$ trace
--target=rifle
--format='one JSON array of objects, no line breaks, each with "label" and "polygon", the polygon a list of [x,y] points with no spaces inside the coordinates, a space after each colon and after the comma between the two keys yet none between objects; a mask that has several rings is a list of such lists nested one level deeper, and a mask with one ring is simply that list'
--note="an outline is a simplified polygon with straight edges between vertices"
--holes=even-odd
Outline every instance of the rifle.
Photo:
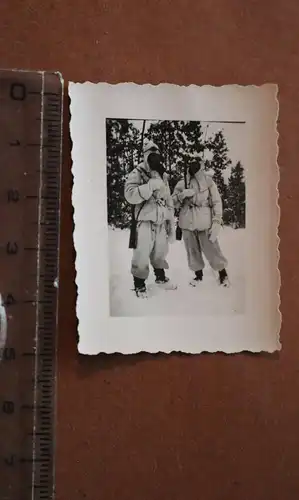
[{"label": "rifle", "polygon": [[[177,222],[176,233],[176,240],[180,241],[182,238],[182,229],[180,228],[178,223]],[[185,163],[184,168],[184,184],[186,190],[187,188],[187,168]]]},{"label": "rifle", "polygon": [[[135,216],[135,205],[131,205],[131,222],[130,229],[129,244],[129,248],[132,249],[136,249],[137,247],[137,220],[139,215],[144,203],[141,205],[137,218]],[[143,147],[143,141],[144,137],[145,127],[146,120],[143,120],[143,125],[141,137],[141,143],[138,154],[138,164],[140,163],[141,155]]]}]

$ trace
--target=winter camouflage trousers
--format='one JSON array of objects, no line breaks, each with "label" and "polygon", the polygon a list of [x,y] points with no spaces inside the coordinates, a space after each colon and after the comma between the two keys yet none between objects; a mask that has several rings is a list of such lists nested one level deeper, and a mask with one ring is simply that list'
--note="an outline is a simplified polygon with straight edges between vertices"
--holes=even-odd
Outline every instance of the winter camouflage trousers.
[{"label": "winter camouflage trousers", "polygon": [[137,230],[137,248],[133,250],[133,255],[131,269],[132,276],[142,279],[147,279],[149,275],[149,262],[154,268],[163,269],[168,269],[168,264],[165,259],[168,253],[168,247],[169,249],[165,223],[161,224],[162,225],[155,224],[149,221],[143,221],[138,223]]},{"label": "winter camouflage trousers", "polygon": [[203,253],[213,270],[219,271],[227,267],[227,261],[222,252],[218,240],[213,243],[209,240],[209,236],[208,231],[192,231],[183,229],[182,233],[187,255],[189,269],[195,272],[204,269],[205,265],[203,258]]}]

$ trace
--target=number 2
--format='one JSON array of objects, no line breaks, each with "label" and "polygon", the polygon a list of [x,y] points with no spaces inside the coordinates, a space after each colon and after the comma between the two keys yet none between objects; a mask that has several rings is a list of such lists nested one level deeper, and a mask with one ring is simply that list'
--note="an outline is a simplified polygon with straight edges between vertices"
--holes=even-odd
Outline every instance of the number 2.
[{"label": "number 2", "polygon": [[7,191],[7,198],[8,202],[18,202],[20,198],[19,192],[17,190],[11,189]]}]

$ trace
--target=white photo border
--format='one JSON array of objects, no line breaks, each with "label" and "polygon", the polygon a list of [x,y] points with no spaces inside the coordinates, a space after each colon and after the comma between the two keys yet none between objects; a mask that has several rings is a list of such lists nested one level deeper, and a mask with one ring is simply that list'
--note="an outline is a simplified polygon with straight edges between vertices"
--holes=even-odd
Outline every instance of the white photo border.
[{"label": "white photo border", "polygon": [[[278,114],[277,85],[248,86],[230,85],[217,87],[209,86],[180,86],[164,83],[158,85],[127,83],[112,84],[104,83],[79,83],[69,82],[69,89],[71,117],[70,128],[72,143],[72,169],[74,180],[72,196],[74,211],[74,242],[76,253],[77,312],[79,340],[78,349],[81,354],[116,353],[128,354],[141,352],[158,353],[184,352],[189,353],[214,352],[235,353],[244,351],[257,352],[273,352],[281,349],[279,334],[281,323],[279,288],[280,284],[278,238],[279,211],[278,196],[279,170],[277,164],[278,148],[277,144],[278,136],[276,125]],[[109,302],[109,256],[107,210],[106,167],[106,118],[118,118],[160,120],[193,120],[197,121],[216,120],[246,121],[246,136],[247,162],[245,166],[246,188],[246,311],[244,315],[213,317],[111,317]]]}]

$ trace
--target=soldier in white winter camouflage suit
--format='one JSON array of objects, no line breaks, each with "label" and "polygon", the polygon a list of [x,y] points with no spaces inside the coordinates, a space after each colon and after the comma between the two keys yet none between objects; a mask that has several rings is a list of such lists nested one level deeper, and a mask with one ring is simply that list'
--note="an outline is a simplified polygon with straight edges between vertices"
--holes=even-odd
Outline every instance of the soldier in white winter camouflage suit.
[{"label": "soldier in white winter camouflage suit", "polygon": [[177,183],[172,196],[175,208],[179,208],[179,226],[182,230],[182,234],[186,249],[189,268],[196,274],[189,285],[196,286],[203,280],[203,270],[205,266],[203,258],[203,253],[213,270],[217,272],[219,277],[219,284],[223,286],[229,286],[228,276],[226,271],[227,261],[221,250],[218,240],[218,236],[221,228],[222,220],[222,201],[216,185],[211,176],[203,170],[203,166],[200,161],[194,161],[190,166],[187,172],[186,181],[187,185],[185,187],[185,180],[181,180]]},{"label": "soldier in white winter camouflage suit", "polygon": [[177,287],[165,276],[165,269],[169,268],[166,258],[168,253],[169,243],[175,241],[175,231],[173,203],[168,183],[168,177],[163,168],[158,147],[151,141],[145,140],[143,147],[144,160],[129,174],[125,184],[125,198],[130,204],[135,205],[135,218],[137,222],[137,247],[133,251],[131,270],[134,281],[134,287],[137,297],[147,297],[146,281],[149,275],[149,263],[153,266],[157,284],[171,291]]}]

